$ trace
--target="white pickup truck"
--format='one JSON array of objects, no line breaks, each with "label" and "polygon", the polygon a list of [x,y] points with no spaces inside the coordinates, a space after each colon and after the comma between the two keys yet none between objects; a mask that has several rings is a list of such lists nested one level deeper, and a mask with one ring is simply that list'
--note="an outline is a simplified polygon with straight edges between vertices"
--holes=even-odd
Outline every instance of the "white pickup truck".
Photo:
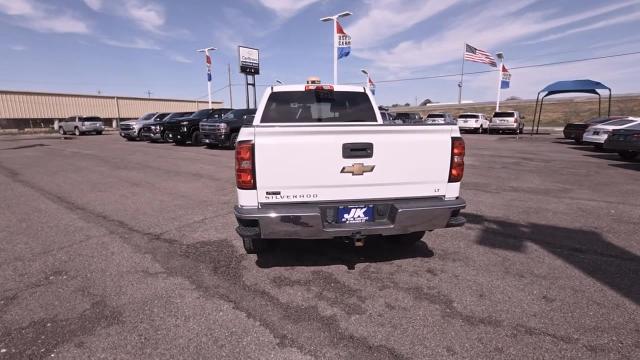
[{"label": "white pickup truck", "polygon": [[463,226],[466,220],[459,214],[466,202],[460,197],[460,182],[463,176],[465,147],[457,126],[449,124],[433,125],[414,124],[410,125],[384,124],[371,93],[362,86],[303,84],[274,86],[267,89],[257,110],[253,125],[241,128],[236,147],[236,182],[238,203],[234,210],[239,225],[236,229],[248,253],[256,253],[266,249],[270,239],[295,238],[352,238],[356,245],[362,245],[367,236],[381,236],[403,243],[419,241],[427,231],[441,228]]}]

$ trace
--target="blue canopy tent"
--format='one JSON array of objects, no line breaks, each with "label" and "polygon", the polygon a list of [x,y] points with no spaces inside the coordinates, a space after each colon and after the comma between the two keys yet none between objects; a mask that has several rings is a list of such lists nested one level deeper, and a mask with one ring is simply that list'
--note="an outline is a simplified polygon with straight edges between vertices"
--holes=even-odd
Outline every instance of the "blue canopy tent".
[{"label": "blue canopy tent", "polygon": [[[538,133],[544,100],[546,97],[559,94],[570,93],[583,93],[597,95],[599,99],[598,108],[599,112],[599,116],[601,116],[601,96],[598,90],[606,90],[609,92],[608,111],[607,113],[610,117],[611,107],[611,89],[600,82],[584,79],[586,80],[581,80],[559,81],[551,84],[542,89],[538,94],[534,111],[534,116],[531,133],[533,134],[534,127],[536,124],[536,114],[538,120],[536,129],[536,133]],[[542,93],[547,93],[542,98],[540,97]],[[538,102],[540,102],[539,111],[538,108]]]}]

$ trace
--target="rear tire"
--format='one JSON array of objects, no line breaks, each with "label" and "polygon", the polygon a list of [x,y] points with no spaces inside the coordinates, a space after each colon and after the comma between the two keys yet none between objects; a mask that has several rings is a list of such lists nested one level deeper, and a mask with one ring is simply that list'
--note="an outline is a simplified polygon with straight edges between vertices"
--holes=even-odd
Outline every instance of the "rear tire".
[{"label": "rear tire", "polygon": [[66,133],[63,127],[59,127],[58,131],[60,135],[66,135]]},{"label": "rear tire", "polygon": [[80,131],[78,127],[74,128],[74,134],[77,136],[81,136],[82,133]]},{"label": "rear tire", "polygon": [[192,145],[197,146],[202,146],[201,136],[199,131],[195,131],[192,135],[191,140]]},{"label": "rear tire", "polygon": [[636,158],[639,154],[638,152],[630,151],[627,150],[623,151],[619,151],[618,153],[621,158],[625,160],[632,160]]},{"label": "rear tire", "polygon": [[242,237],[244,248],[247,254],[258,254],[264,252],[267,248],[267,240],[260,238]]},{"label": "rear tire", "polygon": [[476,131],[477,134],[481,134],[485,131],[484,130],[482,126]]}]

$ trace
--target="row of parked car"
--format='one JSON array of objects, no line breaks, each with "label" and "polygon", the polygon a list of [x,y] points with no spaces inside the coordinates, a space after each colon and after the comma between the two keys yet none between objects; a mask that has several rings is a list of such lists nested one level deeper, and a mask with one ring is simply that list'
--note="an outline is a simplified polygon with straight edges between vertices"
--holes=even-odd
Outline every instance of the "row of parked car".
[{"label": "row of parked car", "polygon": [[578,144],[585,144],[592,145],[600,149],[606,149],[616,151],[622,159],[629,160],[636,158],[640,153],[640,118],[627,116],[608,116],[594,118],[584,122],[575,122],[567,124],[563,131],[564,138],[573,140]]},{"label": "row of parked car", "polygon": [[443,112],[439,112],[429,113],[426,117],[422,117],[417,113],[409,113],[405,112],[393,113],[385,108],[380,108],[384,123],[407,124],[430,124],[435,125],[440,124],[457,125],[462,132],[489,133],[487,134],[508,132],[513,133],[522,133],[524,130],[524,116],[517,111],[500,111],[494,112],[492,116],[488,116],[482,113],[462,113],[456,119],[451,113]]},{"label": "row of parked car", "polygon": [[135,120],[121,122],[119,128],[119,135],[129,141],[140,140],[155,142],[172,142],[178,145],[183,145],[189,143],[197,146],[204,145],[208,147],[220,146],[234,148],[240,130],[243,125],[252,124],[256,109],[241,109],[219,108],[217,109],[204,109],[194,112],[152,113],[146,114]]},{"label": "row of parked car", "polygon": [[[183,145],[189,143],[197,146],[204,145],[211,147],[219,146],[233,148],[242,125],[252,124],[256,109],[241,109],[219,108],[217,109],[204,109],[194,112],[182,112],[148,113],[135,120],[121,122],[119,128],[119,135],[129,141],[140,140],[155,142],[172,142],[178,145]],[[524,126],[523,117],[516,111],[495,112],[491,118],[481,113],[462,113],[456,119],[449,113],[441,112],[428,114],[424,119],[417,113],[393,113],[381,107],[380,112],[384,123],[391,124],[406,124],[457,125],[461,131],[466,131],[480,133],[490,133],[505,132],[522,133]]]}]

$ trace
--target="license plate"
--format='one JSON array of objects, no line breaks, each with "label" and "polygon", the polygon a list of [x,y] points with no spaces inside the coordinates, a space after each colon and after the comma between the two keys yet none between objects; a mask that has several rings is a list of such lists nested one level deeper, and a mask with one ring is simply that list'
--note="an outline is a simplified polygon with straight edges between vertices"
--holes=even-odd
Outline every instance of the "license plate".
[{"label": "license plate", "polygon": [[340,206],[338,209],[338,223],[344,223],[349,224],[370,222],[374,221],[374,205],[366,205],[364,206]]},{"label": "license plate", "polygon": [[506,123],[509,121],[507,120],[500,120],[500,123]]}]

